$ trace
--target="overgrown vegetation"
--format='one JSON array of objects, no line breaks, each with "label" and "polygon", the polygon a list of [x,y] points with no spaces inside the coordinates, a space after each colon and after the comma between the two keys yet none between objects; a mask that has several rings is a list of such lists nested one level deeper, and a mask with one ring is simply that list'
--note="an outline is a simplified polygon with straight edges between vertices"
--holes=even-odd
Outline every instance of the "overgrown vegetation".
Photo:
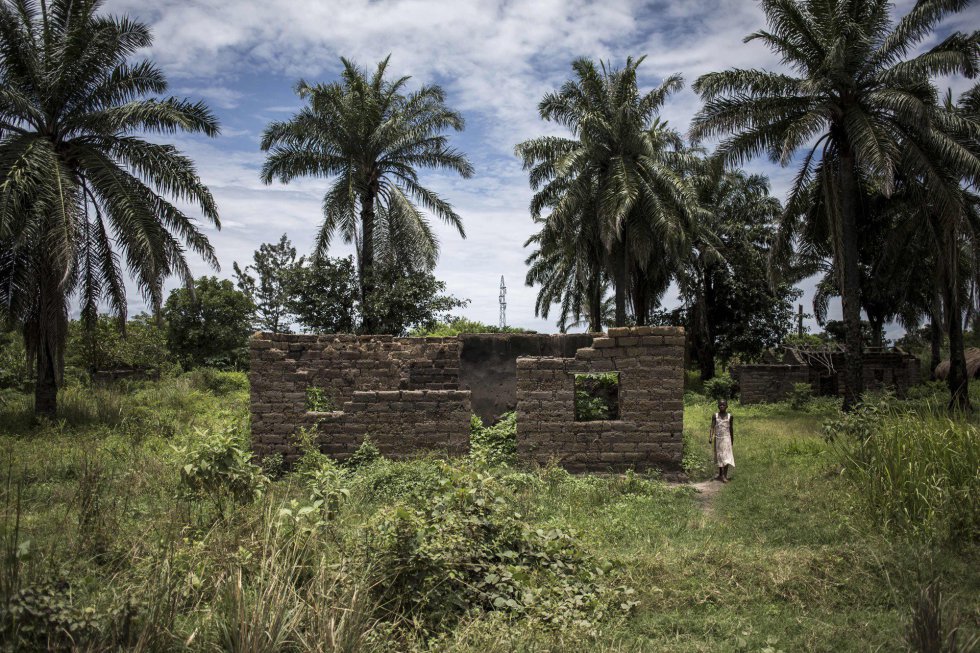
[{"label": "overgrown vegetation", "polygon": [[604,372],[599,373],[575,374],[575,421],[619,420],[619,372]]},{"label": "overgrown vegetation", "polygon": [[827,436],[834,444],[844,463],[843,475],[855,486],[856,494],[884,527],[942,543],[980,541],[980,432],[975,424],[950,418],[941,412],[925,407],[895,406],[886,401],[862,404],[852,413],[842,415],[825,426]]},{"label": "overgrown vegetation", "polygon": [[[925,418],[916,431],[913,416],[930,405],[925,398],[852,418],[827,442],[820,424],[840,420],[837,403],[814,401],[803,414],[784,404],[730,408],[738,416],[737,473],[706,512],[693,491],[638,474],[573,476],[557,467],[525,468],[515,458],[516,418],[512,413],[490,427],[474,419],[470,457],[445,461],[429,457],[397,462],[382,458],[370,439],[342,466],[318,452],[315,431],[296,434],[303,455],[290,472],[266,459],[261,470],[249,458],[242,421],[247,403],[243,374],[199,371],[163,380],[117,383],[99,390],[71,385],[63,390],[59,420],[32,426],[29,396],[19,394],[0,410],[0,448],[7,463],[0,493],[0,542],[5,563],[0,579],[0,637],[7,649],[328,651],[703,650],[895,650],[928,637],[969,642],[978,629],[969,607],[980,599],[976,554],[976,433],[967,422]],[[711,464],[705,435],[714,403],[694,395],[686,406],[685,469],[697,481]],[[919,488],[900,486],[873,491],[859,474],[881,483],[881,461],[914,459],[936,489],[928,513],[917,512]],[[863,432],[907,448],[893,451],[881,443],[861,445]]]}]

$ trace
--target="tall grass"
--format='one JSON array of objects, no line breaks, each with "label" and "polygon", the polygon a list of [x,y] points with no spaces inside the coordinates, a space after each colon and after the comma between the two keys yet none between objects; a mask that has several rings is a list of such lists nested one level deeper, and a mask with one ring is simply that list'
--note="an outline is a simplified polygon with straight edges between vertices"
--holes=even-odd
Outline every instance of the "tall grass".
[{"label": "tall grass", "polygon": [[844,464],[844,475],[855,484],[859,496],[885,526],[937,542],[980,540],[980,430],[973,424],[943,416],[933,411],[894,410],[871,407],[829,425],[830,434],[843,436],[834,439]]}]

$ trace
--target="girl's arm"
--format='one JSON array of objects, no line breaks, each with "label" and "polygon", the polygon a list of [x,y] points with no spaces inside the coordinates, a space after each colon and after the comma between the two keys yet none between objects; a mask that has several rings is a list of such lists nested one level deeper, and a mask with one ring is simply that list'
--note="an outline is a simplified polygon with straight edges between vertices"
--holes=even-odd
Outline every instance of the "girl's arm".
[{"label": "girl's arm", "polygon": [[730,437],[733,444],[734,441],[734,417],[732,414],[729,419],[729,429]]},{"label": "girl's arm", "polygon": [[713,414],[712,418],[711,425],[709,429],[709,443],[712,443],[715,435],[716,429],[716,418]]}]

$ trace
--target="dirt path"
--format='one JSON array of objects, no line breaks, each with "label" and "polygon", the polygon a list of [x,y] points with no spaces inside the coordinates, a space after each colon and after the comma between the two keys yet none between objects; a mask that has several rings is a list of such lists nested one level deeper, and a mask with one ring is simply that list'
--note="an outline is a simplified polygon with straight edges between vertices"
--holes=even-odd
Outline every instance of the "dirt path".
[{"label": "dirt path", "polygon": [[714,506],[714,499],[723,486],[722,483],[712,480],[704,481],[690,484],[691,487],[695,488],[698,492],[697,500],[704,513],[709,516],[713,514]]}]

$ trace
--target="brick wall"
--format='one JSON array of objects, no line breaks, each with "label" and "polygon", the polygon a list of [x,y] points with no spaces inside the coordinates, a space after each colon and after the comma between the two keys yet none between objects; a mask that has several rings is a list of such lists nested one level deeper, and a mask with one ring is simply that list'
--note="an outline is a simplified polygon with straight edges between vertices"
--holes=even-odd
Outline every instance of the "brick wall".
[{"label": "brick wall", "polygon": [[[674,475],[680,474],[683,451],[683,381],[684,329],[668,327],[611,328],[607,337],[595,337],[591,347],[578,349],[574,358],[526,357],[517,359],[518,454],[524,459],[546,465],[552,459],[570,471],[616,471],[657,468]],[[619,371],[619,420],[587,422],[575,420],[575,374]]]},{"label": "brick wall", "polygon": [[[577,336],[573,338],[537,336],[514,343],[505,336],[487,340],[464,336],[457,338],[396,338],[380,336],[254,334],[251,344],[251,410],[253,446],[259,457],[279,452],[291,464],[298,456],[293,437],[298,429],[317,426],[321,450],[341,460],[352,454],[368,434],[384,455],[398,459],[425,450],[464,455],[469,447],[469,420],[477,394],[487,410],[516,405],[519,412],[518,450],[524,458],[544,463],[555,457],[571,471],[610,471],[652,468],[679,472],[682,455],[683,330],[670,328],[610,329],[609,337]],[[619,420],[598,422],[575,422],[574,373],[613,371],[620,372]],[[461,365],[461,350],[464,342],[485,358],[490,371],[467,374],[467,385],[461,390],[460,366],[476,367],[479,356],[472,355]],[[308,386],[320,386],[335,410],[328,412],[308,412],[305,405]],[[541,356],[517,359],[518,352],[527,351],[574,353],[574,357]],[[514,384],[500,379],[514,368]],[[573,345],[585,342],[594,346],[575,349]]]},{"label": "brick wall", "polygon": [[[251,422],[253,446],[258,456],[279,452],[290,462],[297,456],[291,439],[298,429],[318,423],[322,447],[342,458],[357,448],[366,433],[372,434],[383,454],[396,457],[427,449],[461,450],[458,442],[450,441],[450,431],[467,436],[470,411],[470,392],[458,392],[459,344],[457,338],[394,338],[389,336],[311,335],[256,333],[250,343]],[[310,385],[321,387],[336,413],[311,413],[306,410],[306,391]]]},{"label": "brick wall", "polygon": [[480,416],[486,424],[503,414],[516,409],[517,399],[517,358],[522,357],[574,357],[577,349],[591,345],[594,334],[461,334],[459,338],[460,346],[459,384],[461,389],[472,390],[472,406],[474,413]]},{"label": "brick wall", "polygon": [[796,383],[812,383],[810,367],[802,365],[778,364],[758,364],[756,365],[741,365],[733,367],[733,375],[737,380],[739,385],[740,401],[746,404],[776,402],[786,400]]},{"label": "brick wall", "polygon": [[[834,373],[821,365],[808,365],[804,362],[793,364],[755,364],[734,366],[732,374],[739,384],[741,403],[762,403],[783,401],[787,398],[795,383],[809,383],[816,394],[844,395],[844,383],[842,371],[845,367],[844,353],[836,352],[830,356]],[[866,351],[863,356],[863,380],[865,390],[892,389],[902,398],[908,389],[920,381],[920,364],[918,358],[900,351]]]},{"label": "brick wall", "polygon": [[[469,449],[470,392],[455,390],[397,390],[393,391],[354,391],[351,401],[344,403],[341,411],[324,413],[306,412],[301,422],[308,428],[317,425],[322,452],[341,460],[345,459],[361,445],[365,436],[369,436],[384,456],[397,459],[407,457],[422,451],[438,451],[453,455],[465,455]],[[280,450],[287,456],[296,454],[290,446]]]}]

